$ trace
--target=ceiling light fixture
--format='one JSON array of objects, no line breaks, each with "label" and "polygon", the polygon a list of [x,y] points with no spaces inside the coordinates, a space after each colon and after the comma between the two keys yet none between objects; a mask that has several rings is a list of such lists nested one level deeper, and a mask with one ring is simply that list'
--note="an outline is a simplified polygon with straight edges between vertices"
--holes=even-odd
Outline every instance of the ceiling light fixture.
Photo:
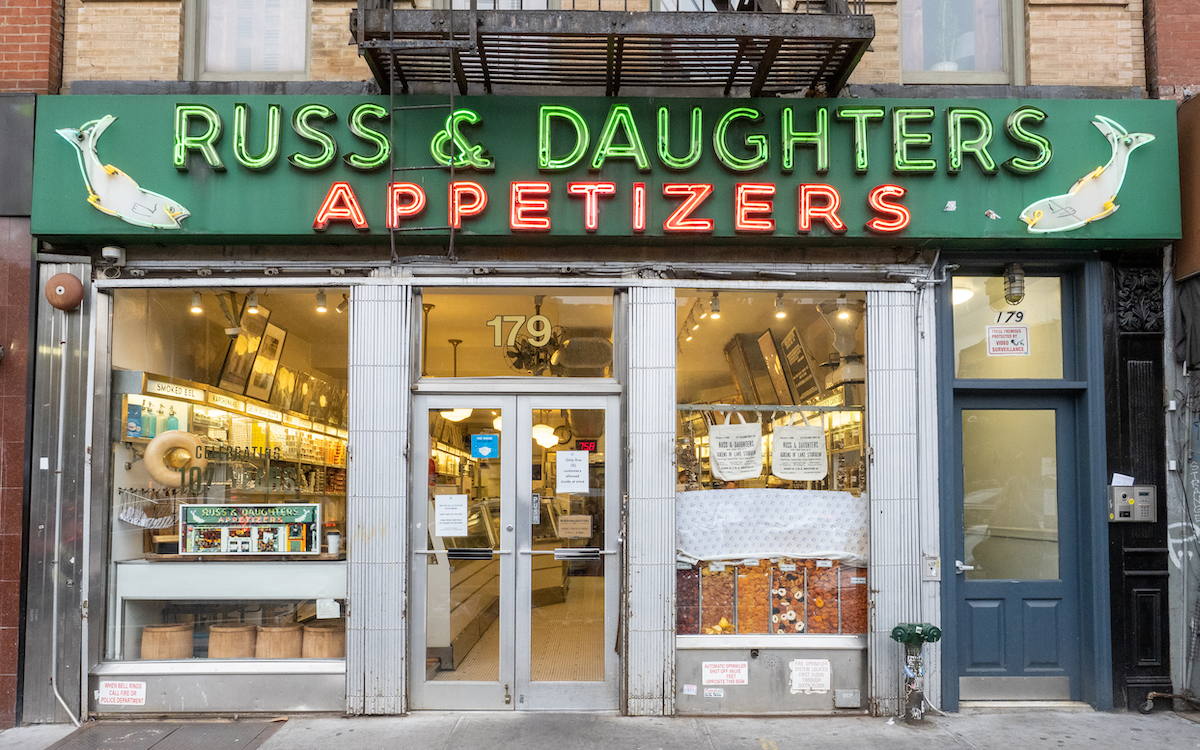
[{"label": "ceiling light fixture", "polygon": [[775,317],[779,319],[786,318],[787,315],[784,304],[783,293],[781,292],[777,294],[775,302]]},{"label": "ceiling light fixture", "polygon": [[335,309],[337,313],[344,313],[348,308],[348,294],[343,294],[343,300],[337,305]]},{"label": "ceiling light fixture", "polygon": [[531,432],[534,439],[542,448],[550,448],[559,444],[559,437],[555,433],[553,427],[543,423],[533,425]]},{"label": "ceiling light fixture", "polygon": [[1004,275],[1005,279],[1004,284],[1005,300],[1008,304],[1016,306],[1020,304],[1024,298],[1025,294],[1025,278],[1022,265],[1018,263],[1011,263],[1005,269]]},{"label": "ceiling light fixture", "polygon": [[326,296],[322,289],[317,291],[316,298],[316,311],[319,313],[323,313],[327,312],[326,300]]},{"label": "ceiling light fixture", "polygon": [[473,413],[473,409],[455,408],[457,409],[439,411],[441,416],[448,421],[455,422],[460,422],[464,420]]},{"label": "ceiling light fixture", "polygon": [[720,302],[718,293],[714,291],[710,300],[710,317],[715,320],[720,318]]},{"label": "ceiling light fixture", "polygon": [[968,288],[954,288],[952,291],[952,304],[957,305],[961,304],[971,299],[974,295],[974,291]]},{"label": "ceiling light fixture", "polygon": [[197,291],[192,293],[192,298],[190,310],[192,314],[199,314],[203,313],[202,301],[200,292]]},{"label": "ceiling light fixture", "polygon": [[259,306],[257,293],[252,291],[248,294],[246,306],[247,306],[247,312],[252,315],[259,315]]}]

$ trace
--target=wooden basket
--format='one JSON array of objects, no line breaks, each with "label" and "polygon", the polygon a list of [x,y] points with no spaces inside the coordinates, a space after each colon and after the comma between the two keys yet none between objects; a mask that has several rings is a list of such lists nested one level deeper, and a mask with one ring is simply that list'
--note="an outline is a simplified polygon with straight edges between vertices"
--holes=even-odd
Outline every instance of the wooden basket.
[{"label": "wooden basket", "polygon": [[341,622],[310,623],[304,627],[303,648],[302,647],[303,658],[326,659],[345,658],[345,629]]},{"label": "wooden basket", "polygon": [[254,658],[256,654],[257,628],[253,625],[235,623],[212,625],[209,630],[209,643],[208,654],[209,658]]},{"label": "wooden basket", "polygon": [[188,659],[193,657],[193,625],[189,623],[148,625],[142,628],[141,652],[140,658],[144,660]]},{"label": "wooden basket", "polygon": [[255,648],[255,658],[262,659],[287,659],[300,658],[302,653],[303,625],[298,623],[279,626],[258,626]]}]

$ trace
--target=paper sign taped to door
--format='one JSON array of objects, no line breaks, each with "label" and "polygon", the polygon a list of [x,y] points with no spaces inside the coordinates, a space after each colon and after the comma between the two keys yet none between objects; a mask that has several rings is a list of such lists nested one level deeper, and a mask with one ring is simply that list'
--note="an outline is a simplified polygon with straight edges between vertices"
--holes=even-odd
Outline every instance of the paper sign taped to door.
[{"label": "paper sign taped to door", "polygon": [[435,517],[434,534],[439,537],[459,537],[468,535],[467,512],[468,496],[464,494],[446,494],[435,496]]},{"label": "paper sign taped to door", "polygon": [[588,461],[589,451],[558,451],[556,455],[556,493],[588,492],[589,488],[588,483]]},{"label": "paper sign taped to door", "polygon": [[1028,326],[986,326],[987,356],[1030,356],[1030,346]]},{"label": "paper sign taped to door", "polygon": [[590,538],[592,534],[592,515],[564,515],[558,517],[557,534],[559,538],[569,539]]}]

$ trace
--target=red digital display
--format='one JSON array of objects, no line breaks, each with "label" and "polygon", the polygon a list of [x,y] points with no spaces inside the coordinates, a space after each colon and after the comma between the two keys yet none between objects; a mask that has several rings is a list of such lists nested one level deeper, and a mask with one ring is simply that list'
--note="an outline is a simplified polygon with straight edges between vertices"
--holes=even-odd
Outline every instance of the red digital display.
[{"label": "red digital display", "polygon": [[597,440],[577,440],[576,445],[576,450],[591,452],[595,452],[597,449]]}]

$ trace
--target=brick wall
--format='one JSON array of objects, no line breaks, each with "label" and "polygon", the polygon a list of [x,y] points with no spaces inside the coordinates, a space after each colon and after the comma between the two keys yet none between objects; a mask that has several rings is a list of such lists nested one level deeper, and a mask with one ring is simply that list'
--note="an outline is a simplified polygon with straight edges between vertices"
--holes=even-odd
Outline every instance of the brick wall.
[{"label": "brick wall", "polygon": [[1141,0],[1029,0],[1027,7],[1027,61],[1030,85],[1056,85],[1146,87]]},{"label": "brick wall", "polygon": [[324,81],[356,81],[373,79],[373,75],[363,58],[358,55],[357,47],[350,44],[349,17],[350,11],[357,8],[357,0],[340,0],[332,1],[322,0],[312,4],[311,33],[310,79]]},{"label": "brick wall", "polygon": [[64,27],[64,61],[63,68],[64,88],[69,89],[70,83],[77,80],[179,80],[182,72],[183,48],[183,2],[172,0],[89,2],[66,0],[66,13]]},{"label": "brick wall", "polygon": [[43,93],[56,93],[61,83],[61,61],[63,18],[62,0],[0,0],[0,92]]},{"label": "brick wall", "polygon": [[1147,26],[1146,35],[1148,56],[1153,67],[1150,85],[1152,94],[1159,98],[1183,100],[1200,93],[1200,0],[1173,0],[1147,4]]},{"label": "brick wall", "polygon": [[863,56],[848,82],[853,84],[899,83],[900,66],[900,35],[899,4],[898,0],[883,0],[879,2],[867,2],[866,12],[874,16],[876,29],[876,35],[868,50]]}]

